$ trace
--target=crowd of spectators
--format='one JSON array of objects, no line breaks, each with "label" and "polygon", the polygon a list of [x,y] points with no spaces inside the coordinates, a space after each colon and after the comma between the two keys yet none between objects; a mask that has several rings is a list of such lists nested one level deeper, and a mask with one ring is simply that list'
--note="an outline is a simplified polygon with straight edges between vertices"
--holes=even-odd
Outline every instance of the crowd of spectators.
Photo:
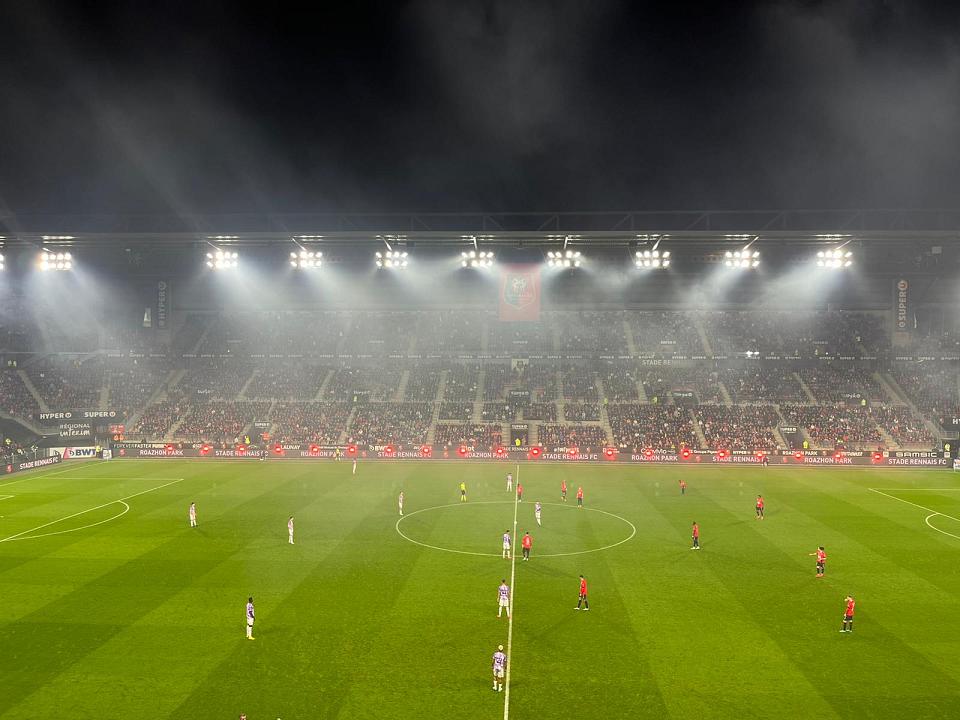
[{"label": "crowd of spectators", "polygon": [[415,351],[420,352],[432,352],[449,355],[460,353],[478,353],[482,348],[482,338],[485,324],[495,322],[493,313],[469,311],[427,311],[418,313]]},{"label": "crowd of spectators", "polygon": [[346,429],[352,406],[347,403],[290,402],[274,404],[269,417],[272,422],[273,435],[276,439],[284,441],[330,445],[339,442],[340,436]]},{"label": "crowd of spectators", "polygon": [[858,367],[828,366],[799,369],[799,375],[820,403],[864,404],[861,402],[882,401],[887,400],[880,382],[875,378],[872,370]]},{"label": "crowd of spectators", "polygon": [[181,422],[174,432],[176,438],[185,440],[220,441],[230,441],[244,436],[256,419],[267,419],[270,406],[270,402],[229,402],[213,401],[211,402],[195,402],[189,404]]},{"label": "crowd of spectators", "polygon": [[583,404],[569,403],[564,404],[564,416],[566,421],[578,422],[591,421],[599,421],[601,413],[599,405],[594,403]]},{"label": "crowd of spectators", "polygon": [[187,414],[191,404],[182,394],[172,393],[168,399],[151,405],[144,409],[138,420],[135,424],[127,426],[127,437],[145,440],[162,440],[175,423]]},{"label": "crowd of spectators", "polygon": [[483,399],[490,401],[504,399],[505,392],[513,376],[513,372],[508,364],[502,363],[488,363],[483,366],[484,377],[483,380]]},{"label": "crowd of spectators", "polygon": [[606,445],[606,435],[604,429],[598,425],[543,424],[539,426],[538,441],[541,446],[549,450],[563,448],[578,448],[582,451],[588,448],[592,450],[598,450]]},{"label": "crowd of spectators", "polygon": [[523,407],[523,420],[528,421],[556,422],[558,418],[558,412],[556,403],[551,402],[549,403],[532,403]]},{"label": "crowd of spectators", "polygon": [[800,403],[808,401],[793,371],[767,366],[753,368],[731,369],[720,371],[719,378],[727,389],[734,403],[777,402]]},{"label": "crowd of spectators", "polygon": [[704,348],[695,324],[693,314],[689,312],[651,311],[628,312],[627,317],[637,352],[645,356],[695,356],[704,354]]},{"label": "crowd of spectators", "polygon": [[678,450],[684,447],[696,449],[698,445],[694,424],[689,409],[679,406],[620,404],[606,407],[615,445],[622,449],[639,452],[647,448],[658,450]]},{"label": "crowd of spectators", "polygon": [[96,358],[83,362],[78,360],[57,362],[48,361],[28,367],[27,374],[34,387],[51,411],[98,408],[104,381],[104,371],[102,359]]},{"label": "crowd of spectators", "polygon": [[694,415],[710,450],[730,449],[769,450],[777,449],[778,443],[773,431],[779,424],[779,416],[774,406],[751,405],[730,407],[719,405],[699,406],[694,409]]},{"label": "crowd of spectators", "polygon": [[109,393],[107,404],[109,408],[119,411],[127,418],[146,406],[154,392],[162,385],[170,371],[171,366],[164,360],[136,359],[120,360],[108,359],[106,366],[106,380]]},{"label": "crowd of spectators", "polygon": [[781,406],[780,410],[787,423],[805,430],[814,446],[822,448],[873,449],[883,444],[883,439],[877,424],[877,419],[869,406],[849,405],[825,405],[821,406]]},{"label": "crowd of spectators", "polygon": [[464,423],[469,422],[472,418],[474,410],[474,402],[443,402],[440,407],[438,416],[440,420],[449,420],[458,421]]},{"label": "crowd of spectators", "polygon": [[199,401],[214,400],[231,400],[235,399],[252,375],[256,368],[251,362],[237,359],[221,359],[203,358],[192,362],[178,383],[178,388],[189,394],[194,395]]},{"label": "crowd of spectators", "polygon": [[563,398],[570,400],[594,402],[600,400],[596,382],[597,378],[597,373],[591,365],[578,363],[566,365],[562,371],[562,380]]},{"label": "crowd of spectators", "polygon": [[425,443],[432,421],[433,405],[426,403],[398,403],[373,402],[358,405],[352,422],[349,429],[349,441],[361,444],[404,444],[419,445]]},{"label": "crowd of spectators", "polygon": [[518,408],[508,403],[502,402],[494,402],[492,403],[484,403],[482,407],[482,419],[484,423],[500,423],[511,422],[516,419]]},{"label": "crowd of spectators", "polygon": [[624,329],[624,311],[564,311],[546,314],[546,321],[555,328],[560,348],[569,353],[598,353],[619,356],[627,353],[628,347]]},{"label": "crowd of spectators", "polygon": [[22,381],[16,370],[12,369],[2,369],[0,373],[0,409],[11,415],[33,420],[40,409],[32,395]]},{"label": "crowd of spectators", "polygon": [[536,403],[552,401],[557,399],[557,367],[552,363],[525,363],[516,367],[513,371],[511,381],[511,389],[529,392],[530,402]]},{"label": "crowd of spectators", "polygon": [[464,445],[477,448],[489,448],[503,445],[502,426],[487,424],[441,424],[436,426],[434,445],[449,448]]},{"label": "crowd of spectators", "polygon": [[616,403],[633,402],[638,400],[637,384],[639,375],[634,364],[620,363],[605,361],[599,367],[599,378],[602,383],[604,396],[607,401]]},{"label": "crowd of spectators", "polygon": [[385,367],[381,365],[364,365],[338,368],[328,382],[325,394],[326,400],[333,402],[343,401],[352,402],[356,399],[374,401],[391,401],[395,399],[402,377],[402,370],[395,367]]},{"label": "crowd of spectators", "polygon": [[477,395],[480,379],[480,366],[475,364],[456,363],[448,366],[446,379],[444,387],[444,399],[474,401]]},{"label": "crowd of spectators", "polygon": [[883,406],[877,405],[872,407],[873,414],[881,428],[887,432],[899,446],[922,446],[927,449],[934,446],[936,440],[927,427],[922,417],[913,412],[909,407],[888,405]]},{"label": "crowd of spectators", "polygon": [[417,401],[432,402],[436,399],[441,377],[441,367],[437,365],[419,365],[410,371],[403,398],[408,401]]},{"label": "crowd of spectators", "polygon": [[936,365],[925,363],[920,365],[898,366],[892,369],[891,375],[910,400],[914,402],[919,410],[938,422],[944,417],[960,417],[960,369],[956,364]]},{"label": "crowd of spectators", "polygon": [[660,366],[649,368],[644,368],[641,373],[641,378],[648,401],[655,403],[662,404],[673,398],[674,391],[693,392],[695,397],[688,404],[709,404],[718,403],[722,401],[719,380],[717,371],[704,367],[677,368],[673,367]]},{"label": "crowd of spectators", "polygon": [[265,400],[298,400],[302,401],[313,400],[318,394],[327,376],[331,371],[330,367],[284,361],[284,362],[261,366],[257,369],[246,387],[245,396],[250,399]]},{"label": "crowd of spectators", "polygon": [[532,354],[540,354],[552,352],[554,348],[552,328],[546,322],[493,322],[487,324],[488,332],[488,350],[492,352],[510,352],[519,358]]},{"label": "crowd of spectators", "polygon": [[388,312],[357,312],[352,314],[350,327],[346,334],[345,341],[341,350],[346,353],[379,355],[390,354],[406,354],[412,351],[417,327],[417,313],[406,311],[392,311]]}]

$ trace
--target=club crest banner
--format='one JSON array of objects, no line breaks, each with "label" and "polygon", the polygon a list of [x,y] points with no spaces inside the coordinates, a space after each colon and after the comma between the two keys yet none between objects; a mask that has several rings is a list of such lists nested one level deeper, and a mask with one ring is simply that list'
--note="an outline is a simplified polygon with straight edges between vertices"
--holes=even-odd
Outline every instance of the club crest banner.
[{"label": "club crest banner", "polygon": [[539,265],[507,265],[501,267],[499,309],[499,320],[506,322],[529,321],[540,321],[540,270]]}]

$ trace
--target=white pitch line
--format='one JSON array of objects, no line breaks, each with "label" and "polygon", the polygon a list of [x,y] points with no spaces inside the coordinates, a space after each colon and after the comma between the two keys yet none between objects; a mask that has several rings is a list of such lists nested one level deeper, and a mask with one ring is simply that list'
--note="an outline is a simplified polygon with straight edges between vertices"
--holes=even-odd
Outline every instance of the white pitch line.
[{"label": "white pitch line", "polygon": [[15,484],[29,480],[41,480],[51,476],[63,474],[67,472],[71,472],[88,466],[88,464],[101,464],[108,461],[101,460],[88,463],[84,462],[78,465],[55,471],[42,473],[35,473],[28,471],[22,471],[28,473],[25,477],[6,483],[0,483],[0,487]]},{"label": "white pitch line", "polygon": [[[955,538],[960,539],[958,536],[935,527],[929,522],[930,518],[938,516],[942,516],[960,523],[960,519],[925,506],[894,496],[875,488],[867,488],[871,491],[906,504],[922,509],[930,513],[925,519],[925,524],[929,527],[941,533]],[[909,490],[909,488],[904,488],[904,490]]]},{"label": "white pitch line", "polygon": [[[396,521],[395,530],[402,538],[413,544],[430,549],[457,554],[484,557],[502,557],[502,553],[494,553],[460,550],[425,543],[410,537],[399,528],[402,522],[413,515],[434,510],[484,504],[506,504],[511,501],[479,501],[465,504],[461,503],[453,503],[423,508],[407,513]],[[626,538],[602,547],[572,552],[558,553],[538,553],[537,558],[560,557],[566,557],[593,553],[608,550],[623,544],[634,538],[637,532],[636,526],[627,519],[613,513],[593,507],[583,507],[586,511],[601,513],[621,521],[631,528],[631,532]],[[544,502],[543,505],[560,507],[572,510],[575,506],[563,503]]]},{"label": "white pitch line", "polygon": [[[183,477],[182,478],[112,501],[84,510],[69,515],[7,537],[0,540],[0,543],[12,541],[18,539],[32,539],[21,537],[36,531],[63,521],[100,509],[119,503],[126,505],[125,501],[133,498],[162,488],[183,481]],[[92,527],[100,523],[95,523],[87,527]],[[120,515],[114,516],[111,520],[125,513],[120,513]],[[49,534],[62,534],[62,532]]]},{"label": "white pitch line", "polygon": [[925,518],[925,524],[932,529],[936,531],[954,538],[960,539],[960,536],[942,530],[934,526],[930,521],[931,517],[932,518],[942,514],[940,513],[935,513],[930,515]]},{"label": "white pitch line", "polygon": [[[510,612],[508,622],[507,656],[504,699],[504,720],[508,720],[509,716],[510,686],[511,671],[513,663],[512,648],[512,635],[515,612],[514,598],[515,594],[515,570],[517,541],[517,521],[519,496],[514,492],[513,545],[515,550],[511,554]],[[517,464],[516,482],[519,487],[519,464]]]}]

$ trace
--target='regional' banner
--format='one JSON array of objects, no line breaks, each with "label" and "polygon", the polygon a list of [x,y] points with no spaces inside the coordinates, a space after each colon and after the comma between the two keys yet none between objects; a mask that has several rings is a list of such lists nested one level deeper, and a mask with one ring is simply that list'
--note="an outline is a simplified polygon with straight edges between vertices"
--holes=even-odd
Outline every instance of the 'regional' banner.
[{"label": "'regional' banner", "polygon": [[499,308],[499,320],[506,322],[535,322],[540,320],[540,266],[535,264],[528,264],[518,265],[501,265]]}]

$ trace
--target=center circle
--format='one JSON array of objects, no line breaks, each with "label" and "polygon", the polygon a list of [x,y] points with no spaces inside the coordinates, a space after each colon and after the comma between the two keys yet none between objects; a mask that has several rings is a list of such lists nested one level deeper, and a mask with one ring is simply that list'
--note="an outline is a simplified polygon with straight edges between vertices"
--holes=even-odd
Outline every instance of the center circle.
[{"label": "center circle", "polygon": [[[558,503],[542,503],[544,527],[538,526],[533,516],[532,503],[522,503],[519,507],[525,515],[523,522],[518,522],[518,536],[528,529],[534,537],[533,557],[559,557],[580,555],[607,550],[628,542],[636,535],[636,528],[629,520],[608,511],[590,507],[577,508],[574,504]],[[485,557],[501,557],[501,553],[462,549],[416,539],[417,532],[411,530],[411,524],[417,522],[423,515],[439,511],[456,509],[460,512],[449,515],[455,518],[454,532],[468,527],[463,525],[463,511],[472,511],[478,508],[483,508],[482,529],[475,526],[469,528],[475,533],[479,529],[484,535],[482,545],[499,548],[503,530],[510,530],[513,522],[512,517],[497,516],[492,512],[486,512],[491,506],[504,505],[514,506],[514,501],[482,501],[465,503],[454,503],[423,508],[403,515],[396,521],[395,530],[404,540],[429,549],[458,554]],[[618,537],[603,537],[601,546],[566,552],[538,552],[539,547],[549,548],[551,541],[564,541],[563,532],[571,529],[567,515],[575,513],[591,513],[590,517],[602,516],[607,526],[612,520],[623,527],[623,533],[617,533]],[[437,529],[435,524],[420,528],[432,533]],[[514,537],[513,547],[519,552],[519,537]],[[551,508],[562,508],[562,514],[554,513]],[[494,524],[494,518],[502,522],[502,526]],[[603,535],[612,534],[605,530],[601,530]]]}]

